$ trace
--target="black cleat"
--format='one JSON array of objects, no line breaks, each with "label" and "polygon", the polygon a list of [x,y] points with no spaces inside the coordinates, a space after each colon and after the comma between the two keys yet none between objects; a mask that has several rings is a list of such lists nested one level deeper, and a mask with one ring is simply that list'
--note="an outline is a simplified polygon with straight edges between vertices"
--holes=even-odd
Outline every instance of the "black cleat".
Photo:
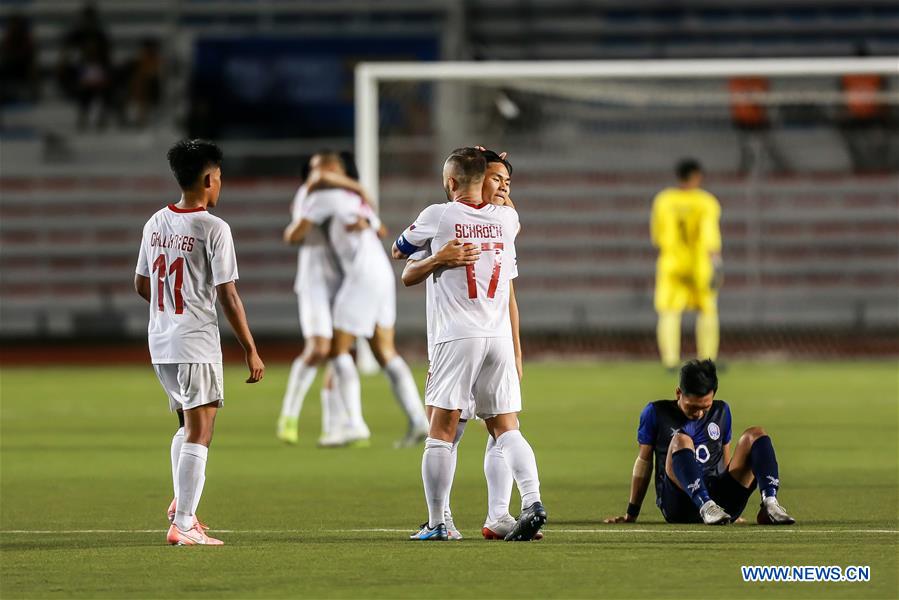
[{"label": "black cleat", "polygon": [[504,537],[505,541],[530,541],[536,536],[547,520],[547,514],[543,505],[538,501],[523,510],[512,530]]}]

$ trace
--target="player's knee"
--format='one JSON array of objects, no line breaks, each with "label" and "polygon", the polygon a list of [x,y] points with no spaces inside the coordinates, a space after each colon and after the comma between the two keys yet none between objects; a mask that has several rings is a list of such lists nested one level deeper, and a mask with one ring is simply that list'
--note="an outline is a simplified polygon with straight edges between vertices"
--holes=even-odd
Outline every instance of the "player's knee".
[{"label": "player's knee", "polygon": [[741,441],[744,441],[750,445],[754,443],[759,439],[768,435],[766,431],[762,427],[758,426],[754,426],[749,428],[748,428],[742,433],[741,437]]},{"label": "player's knee", "polygon": [[694,449],[693,441],[691,437],[683,433],[676,433],[672,438],[669,447],[669,454],[673,454],[673,453],[683,449]]},{"label": "player's knee", "polygon": [[331,344],[326,340],[322,341],[318,341],[309,344],[305,357],[307,364],[314,365],[318,365],[329,359],[331,348]]}]

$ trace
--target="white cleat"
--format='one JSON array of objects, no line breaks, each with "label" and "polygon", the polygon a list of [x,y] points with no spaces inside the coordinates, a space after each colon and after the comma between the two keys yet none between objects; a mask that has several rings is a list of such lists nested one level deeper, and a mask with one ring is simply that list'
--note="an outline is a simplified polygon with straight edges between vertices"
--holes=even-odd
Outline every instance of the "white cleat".
[{"label": "white cleat", "polygon": [[444,512],[444,519],[447,532],[448,540],[454,541],[458,541],[463,539],[462,535],[455,526],[451,512]]},{"label": "white cleat", "polygon": [[357,428],[348,428],[343,431],[343,435],[346,445],[352,447],[370,447],[370,431],[368,427],[364,425]]},{"label": "white cleat", "polygon": [[317,446],[320,448],[337,448],[345,446],[347,442],[346,438],[340,432],[329,432],[331,433],[322,434],[317,441]]},{"label": "white cleat", "polygon": [[763,525],[791,525],[796,522],[779,503],[776,497],[769,497],[764,499],[760,506],[760,509],[757,515],[757,523]]},{"label": "white cleat", "polygon": [[700,507],[699,512],[705,525],[727,525],[732,521],[731,516],[727,513],[718,505],[714,501],[709,500]]},{"label": "white cleat", "polygon": [[398,449],[410,447],[419,446],[424,442],[427,437],[429,432],[427,427],[416,427],[410,429],[404,437],[394,443],[394,448]]},{"label": "white cleat", "polygon": [[[517,523],[516,519],[511,514],[507,514],[501,519],[493,522],[489,521],[485,522],[482,528],[482,535],[485,539],[492,540],[504,540],[506,536],[510,533]],[[533,539],[538,540],[543,539],[544,535],[542,531],[537,533]]]}]

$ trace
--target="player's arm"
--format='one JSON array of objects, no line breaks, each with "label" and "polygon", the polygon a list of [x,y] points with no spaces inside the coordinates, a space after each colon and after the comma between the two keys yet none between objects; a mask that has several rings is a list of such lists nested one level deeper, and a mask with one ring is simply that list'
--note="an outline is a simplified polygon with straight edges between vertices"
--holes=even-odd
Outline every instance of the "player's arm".
[{"label": "player's arm", "polygon": [[283,241],[288,244],[298,244],[302,242],[305,237],[314,226],[313,222],[305,218],[301,218],[290,223],[285,229],[283,233]]},{"label": "player's arm", "polygon": [[638,454],[633,468],[628,506],[625,514],[605,519],[604,523],[631,523],[636,522],[652,477],[653,446],[646,444],[640,444]]},{"label": "player's arm", "polygon": [[247,322],[245,311],[234,281],[230,281],[216,286],[219,301],[224,313],[245,353],[246,363],[250,373],[247,383],[255,383],[263,378],[265,367],[257,351],[255,343]]},{"label": "player's arm", "polygon": [[522,351],[520,337],[520,330],[519,326],[520,322],[519,311],[514,289],[514,284],[510,280],[510,287],[509,310],[512,332],[516,367],[520,381],[523,377],[523,368]]},{"label": "player's arm", "polygon": [[370,198],[359,182],[343,174],[329,171],[313,170],[309,175],[306,181],[308,192],[311,193],[317,190],[332,188],[339,188],[351,191],[359,195],[366,204],[371,204]]},{"label": "player's arm", "polygon": [[464,244],[457,239],[453,239],[446,244],[435,254],[419,260],[409,259],[406,263],[401,278],[406,287],[412,286],[422,282],[435,271],[440,268],[454,268],[474,264],[479,258],[480,250],[476,245],[468,243]]},{"label": "player's arm", "polygon": [[151,300],[151,294],[150,281],[149,277],[136,273],[134,280],[134,287],[136,292],[149,303]]}]

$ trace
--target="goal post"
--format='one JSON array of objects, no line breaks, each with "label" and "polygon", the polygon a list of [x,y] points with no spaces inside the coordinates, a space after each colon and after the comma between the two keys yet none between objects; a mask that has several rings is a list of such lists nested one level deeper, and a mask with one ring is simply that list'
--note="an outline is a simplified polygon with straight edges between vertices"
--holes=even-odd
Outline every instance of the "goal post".
[{"label": "goal post", "polygon": [[581,78],[593,80],[667,78],[717,78],[743,76],[784,77],[837,76],[845,74],[877,74],[891,76],[899,75],[899,57],[848,57],[840,58],[703,59],[675,60],[520,61],[455,61],[428,63],[392,62],[361,62],[355,68],[355,150],[361,182],[377,199],[378,189],[379,84],[383,82],[412,81],[488,81],[499,83],[506,81],[576,79]]},{"label": "goal post", "polygon": [[[509,154],[514,168],[512,194],[524,226],[518,259],[524,276],[515,289],[524,315],[522,333],[598,337],[636,332],[650,339],[655,321],[653,293],[656,252],[648,235],[652,198],[664,187],[675,185],[674,165],[680,158],[698,158],[706,174],[705,187],[721,200],[725,283],[719,299],[722,330],[866,334],[899,330],[899,276],[897,232],[899,228],[899,59],[892,57],[758,59],[360,63],[355,70],[355,147],[361,181],[377,202],[384,221],[393,229],[404,227],[427,204],[443,201],[439,178],[443,158],[453,147],[480,144]],[[414,293],[399,290],[398,331],[424,331],[424,319]]]}]

